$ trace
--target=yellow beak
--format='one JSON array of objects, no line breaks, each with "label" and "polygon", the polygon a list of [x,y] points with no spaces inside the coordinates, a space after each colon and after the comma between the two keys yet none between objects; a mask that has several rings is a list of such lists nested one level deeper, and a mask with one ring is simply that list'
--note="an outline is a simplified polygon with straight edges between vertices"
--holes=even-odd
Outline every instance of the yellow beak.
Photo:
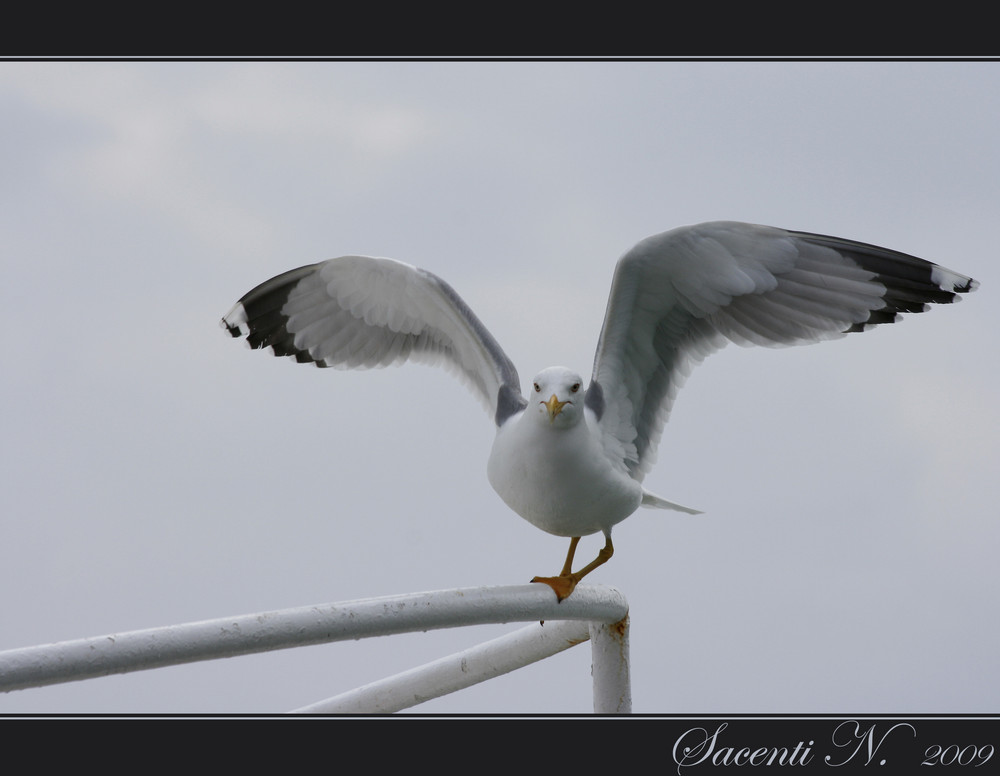
[{"label": "yellow beak", "polygon": [[559,401],[556,395],[554,393],[544,405],[548,411],[551,423],[561,411],[564,405],[568,403],[567,401]]}]

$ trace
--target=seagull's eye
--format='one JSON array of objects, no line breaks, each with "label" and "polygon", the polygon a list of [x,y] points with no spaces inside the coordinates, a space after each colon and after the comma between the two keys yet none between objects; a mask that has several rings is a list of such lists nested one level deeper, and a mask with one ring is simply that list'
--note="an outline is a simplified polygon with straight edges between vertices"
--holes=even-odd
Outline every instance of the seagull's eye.
[{"label": "seagull's eye", "polygon": [[536,383],[533,384],[534,389],[536,392],[540,392],[540,386]]},{"label": "seagull's eye", "polygon": [[580,387],[580,383],[574,383],[571,388],[571,392],[575,393],[579,391]]}]

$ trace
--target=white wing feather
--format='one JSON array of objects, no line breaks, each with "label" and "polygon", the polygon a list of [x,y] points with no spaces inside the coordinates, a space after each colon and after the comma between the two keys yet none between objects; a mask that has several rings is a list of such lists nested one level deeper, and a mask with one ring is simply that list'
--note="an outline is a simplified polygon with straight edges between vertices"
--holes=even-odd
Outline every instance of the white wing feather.
[{"label": "white wing feather", "polygon": [[951,302],[977,285],[974,280],[914,257],[866,244],[829,237],[735,222],[714,222],[672,230],[640,241],[618,261],[587,400],[599,417],[606,455],[640,481],[654,462],[657,445],[676,396],[691,368],[724,344],[779,346],[812,343],[895,320],[899,312],[921,312],[932,302]]},{"label": "white wing feather", "polygon": [[262,284],[245,295],[221,321],[233,336],[246,336],[251,348],[270,347],[274,353],[321,366],[345,369],[378,368],[411,360],[446,366],[458,374],[499,423],[523,404],[516,370],[495,339],[449,285],[431,273],[394,260],[359,256],[346,256],[286,272]]}]

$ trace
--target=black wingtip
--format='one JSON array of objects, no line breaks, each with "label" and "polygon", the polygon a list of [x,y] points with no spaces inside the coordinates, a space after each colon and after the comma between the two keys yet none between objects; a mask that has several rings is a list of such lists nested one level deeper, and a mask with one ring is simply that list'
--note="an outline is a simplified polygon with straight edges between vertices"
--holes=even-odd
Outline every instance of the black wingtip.
[{"label": "black wingtip", "polygon": [[233,338],[240,338],[244,334],[238,325],[231,325],[224,318],[220,320],[220,326]]},{"label": "black wingtip", "polygon": [[798,232],[796,236],[814,244],[832,248],[862,268],[874,274],[873,280],[886,287],[882,297],[884,306],[871,312],[867,320],[852,325],[845,332],[865,331],[875,326],[900,321],[903,313],[920,313],[928,311],[933,304],[949,304],[961,300],[960,295],[974,291],[979,285],[978,281],[918,257],[874,245],[823,235]]},{"label": "black wingtip", "polygon": [[[958,294],[970,293],[976,290],[980,286],[979,281],[971,278],[968,278],[966,283],[962,286],[955,288],[955,293]],[[960,299],[960,297],[956,297],[956,299]]]},{"label": "black wingtip", "polygon": [[318,366],[327,366],[322,362],[317,362],[308,352],[295,346],[294,335],[287,328],[288,318],[282,310],[290,294],[302,278],[314,270],[316,265],[309,265],[283,273],[259,285],[242,297],[233,309],[221,322],[233,338],[245,337],[250,349],[270,349],[275,356],[290,357],[300,363],[314,363]]}]

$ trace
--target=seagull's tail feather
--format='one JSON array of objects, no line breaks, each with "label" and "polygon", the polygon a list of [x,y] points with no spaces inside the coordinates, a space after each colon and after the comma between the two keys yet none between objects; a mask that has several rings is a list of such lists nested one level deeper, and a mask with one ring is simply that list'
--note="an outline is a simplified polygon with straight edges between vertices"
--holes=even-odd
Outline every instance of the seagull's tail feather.
[{"label": "seagull's tail feather", "polygon": [[694,515],[704,513],[701,511],[680,505],[662,498],[643,489],[641,506],[655,508],[668,509]]}]

